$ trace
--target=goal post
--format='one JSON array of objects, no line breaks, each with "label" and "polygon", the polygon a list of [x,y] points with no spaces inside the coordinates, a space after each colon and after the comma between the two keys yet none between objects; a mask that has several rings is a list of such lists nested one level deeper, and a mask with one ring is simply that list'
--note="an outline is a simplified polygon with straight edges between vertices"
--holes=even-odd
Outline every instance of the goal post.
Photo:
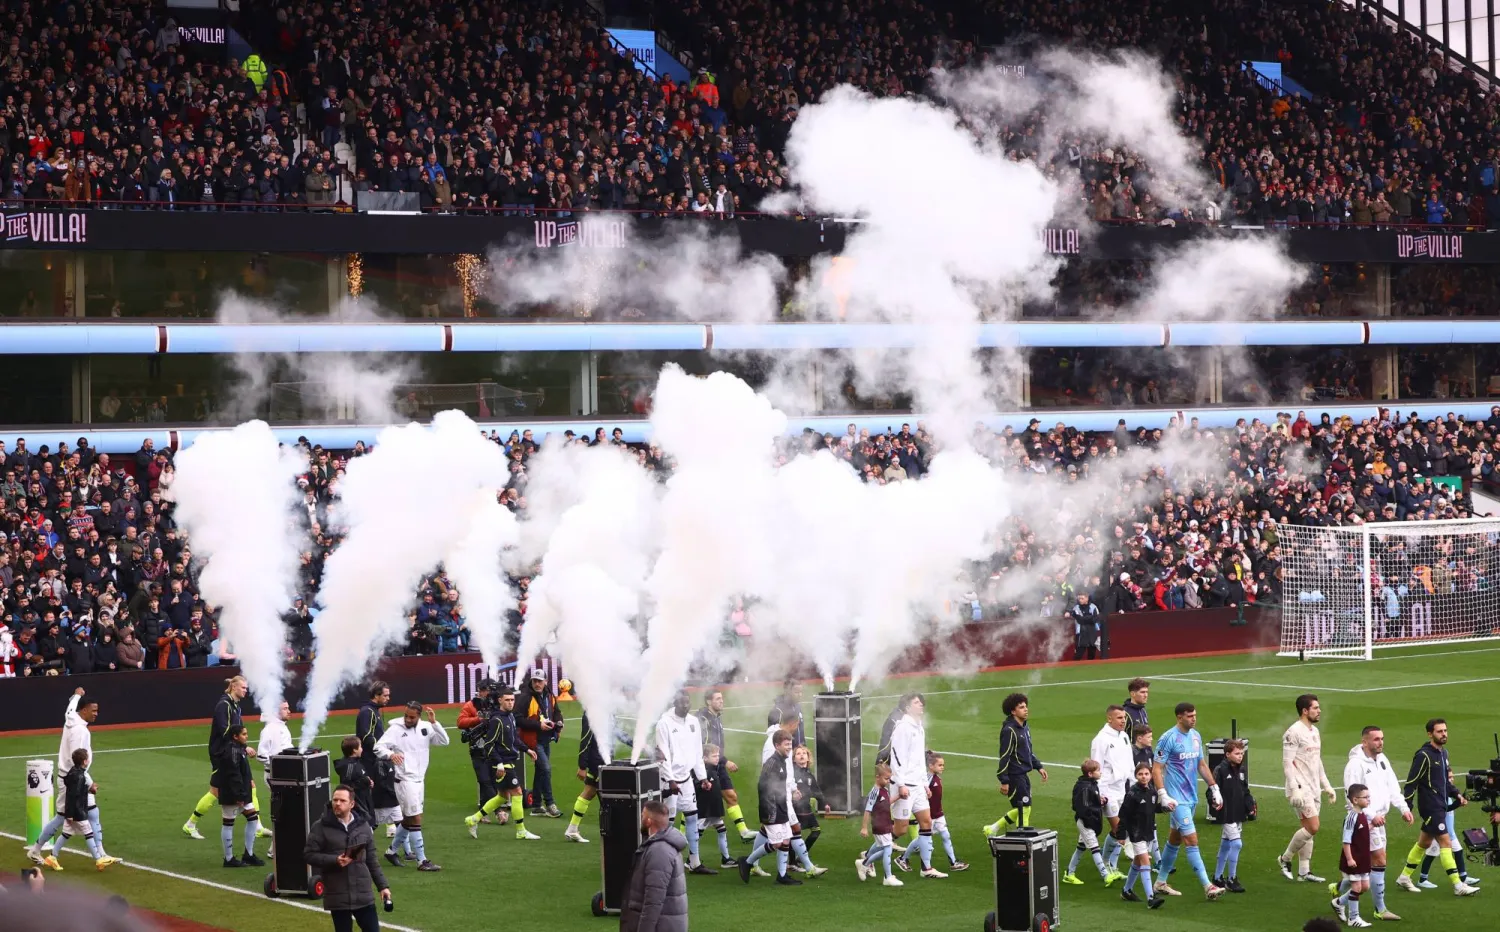
[{"label": "goal post", "polygon": [[1375,650],[1390,647],[1500,639],[1500,519],[1378,523],[1347,527],[1280,526],[1277,533],[1282,552],[1283,590],[1280,656],[1372,658]]}]

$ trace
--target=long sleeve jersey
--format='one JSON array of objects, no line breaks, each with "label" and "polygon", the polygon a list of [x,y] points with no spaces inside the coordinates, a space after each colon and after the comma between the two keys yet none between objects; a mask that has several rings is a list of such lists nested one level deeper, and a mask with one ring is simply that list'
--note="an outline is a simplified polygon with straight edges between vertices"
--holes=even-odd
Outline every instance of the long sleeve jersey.
[{"label": "long sleeve jersey", "polygon": [[706,768],[703,761],[702,725],[692,713],[680,718],[673,711],[669,711],[658,721],[656,729],[656,747],[664,756],[662,771],[668,781],[679,783],[694,778],[699,781],[706,779]]},{"label": "long sleeve jersey", "polygon": [[210,760],[216,764],[233,744],[232,735],[237,728],[243,724],[239,703],[226,693],[220,696],[214,710],[209,739],[209,750]]},{"label": "long sleeve jersey", "polygon": [[925,726],[909,715],[905,715],[897,723],[891,737],[891,753],[890,764],[893,784],[908,787],[917,787],[925,784],[927,775],[925,735]]},{"label": "long sleeve jersey", "polygon": [[1091,743],[1089,756],[1102,765],[1099,780],[1100,790],[1107,799],[1123,800],[1125,789],[1134,779],[1134,757],[1131,750],[1128,723],[1126,729],[1117,730],[1107,724],[1096,734]]},{"label": "long sleeve jersey", "polygon": [[1333,786],[1328,777],[1321,758],[1321,737],[1317,727],[1303,722],[1300,718],[1285,731],[1283,738],[1283,766],[1285,781],[1285,794],[1288,799],[1300,796],[1315,795],[1321,790],[1334,791]]},{"label": "long sleeve jersey", "polygon": [[285,722],[274,716],[264,721],[257,747],[257,758],[265,768],[269,769],[271,757],[295,746],[289,728]]},{"label": "long sleeve jersey", "polygon": [[441,723],[420,721],[414,727],[408,727],[403,719],[391,723],[375,747],[375,755],[382,760],[391,760],[397,752],[403,755],[403,763],[395,765],[397,779],[409,782],[423,782],[428,767],[431,747],[449,745],[450,739]]},{"label": "long sleeve jersey", "polygon": [[73,768],[73,752],[80,748],[87,749],[92,757],[91,733],[87,724],[77,712],[81,697],[76,694],[70,697],[65,714],[65,723],[60,742],[57,767],[55,774],[58,781]]},{"label": "long sleeve jersey", "polygon": [[1403,813],[1411,810],[1403,796],[1403,786],[1385,754],[1379,752],[1373,759],[1366,754],[1363,745],[1355,745],[1350,752],[1343,776],[1345,789],[1354,784],[1363,784],[1369,789],[1370,803],[1365,811],[1371,818],[1384,815],[1393,807]]},{"label": "long sleeve jersey", "polygon": [[1415,753],[1404,788],[1404,797],[1411,808],[1427,816],[1445,813],[1449,809],[1448,800],[1458,795],[1458,791],[1448,778],[1447,756],[1445,751],[1434,746],[1429,742],[1421,746]]},{"label": "long sleeve jersey", "polygon": [[357,717],[355,735],[360,739],[363,753],[366,758],[373,757],[375,747],[385,733],[385,723],[378,705],[373,702],[366,702],[360,707]]},{"label": "long sleeve jersey", "polygon": [[1019,723],[1013,718],[1007,718],[1001,728],[999,742],[999,754],[996,774],[999,781],[1007,784],[1027,775],[1030,771],[1040,771],[1043,765],[1034,753],[1028,724]]}]

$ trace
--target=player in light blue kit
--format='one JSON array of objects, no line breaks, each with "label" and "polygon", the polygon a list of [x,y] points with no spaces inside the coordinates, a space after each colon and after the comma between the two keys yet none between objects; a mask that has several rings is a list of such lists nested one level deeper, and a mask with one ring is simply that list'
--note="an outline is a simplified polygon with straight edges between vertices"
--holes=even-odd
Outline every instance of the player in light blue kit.
[{"label": "player in light blue kit", "polygon": [[1186,848],[1186,856],[1210,900],[1218,899],[1225,891],[1212,883],[1200,854],[1193,814],[1198,801],[1197,780],[1200,773],[1215,805],[1222,805],[1222,798],[1203,754],[1203,742],[1195,727],[1197,714],[1194,704],[1183,702],[1175,707],[1177,725],[1166,732],[1156,745],[1153,772],[1159,804],[1170,812],[1170,830],[1168,842],[1163,848],[1155,891],[1159,895],[1179,896],[1179,892],[1167,884],[1181,846]]}]

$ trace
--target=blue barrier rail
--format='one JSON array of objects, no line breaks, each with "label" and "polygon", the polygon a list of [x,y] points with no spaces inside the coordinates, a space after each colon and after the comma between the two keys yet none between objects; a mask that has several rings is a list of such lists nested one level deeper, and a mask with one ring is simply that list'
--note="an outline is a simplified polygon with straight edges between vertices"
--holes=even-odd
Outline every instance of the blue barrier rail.
[{"label": "blue barrier rail", "polygon": [[302,322],[270,324],[167,323],[0,323],[0,355],[315,353],[621,351],[783,351],[829,349],[914,349],[935,340],[964,340],[979,348],[1001,348],[1431,345],[1438,344],[1500,344],[1500,320],[1386,319],[1345,321],[1269,321],[1181,323],[1140,322],[1013,322],[953,325],[796,323],[731,324],[539,323],[479,322],[451,323],[370,323]]}]

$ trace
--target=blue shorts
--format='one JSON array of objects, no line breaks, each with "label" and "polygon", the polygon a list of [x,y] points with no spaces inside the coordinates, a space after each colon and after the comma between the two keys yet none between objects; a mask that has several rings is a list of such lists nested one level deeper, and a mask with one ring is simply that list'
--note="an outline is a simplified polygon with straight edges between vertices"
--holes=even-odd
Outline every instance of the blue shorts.
[{"label": "blue shorts", "polygon": [[1191,803],[1179,803],[1177,807],[1170,812],[1170,827],[1183,835],[1197,834],[1194,820],[1195,810],[1195,805]]}]

